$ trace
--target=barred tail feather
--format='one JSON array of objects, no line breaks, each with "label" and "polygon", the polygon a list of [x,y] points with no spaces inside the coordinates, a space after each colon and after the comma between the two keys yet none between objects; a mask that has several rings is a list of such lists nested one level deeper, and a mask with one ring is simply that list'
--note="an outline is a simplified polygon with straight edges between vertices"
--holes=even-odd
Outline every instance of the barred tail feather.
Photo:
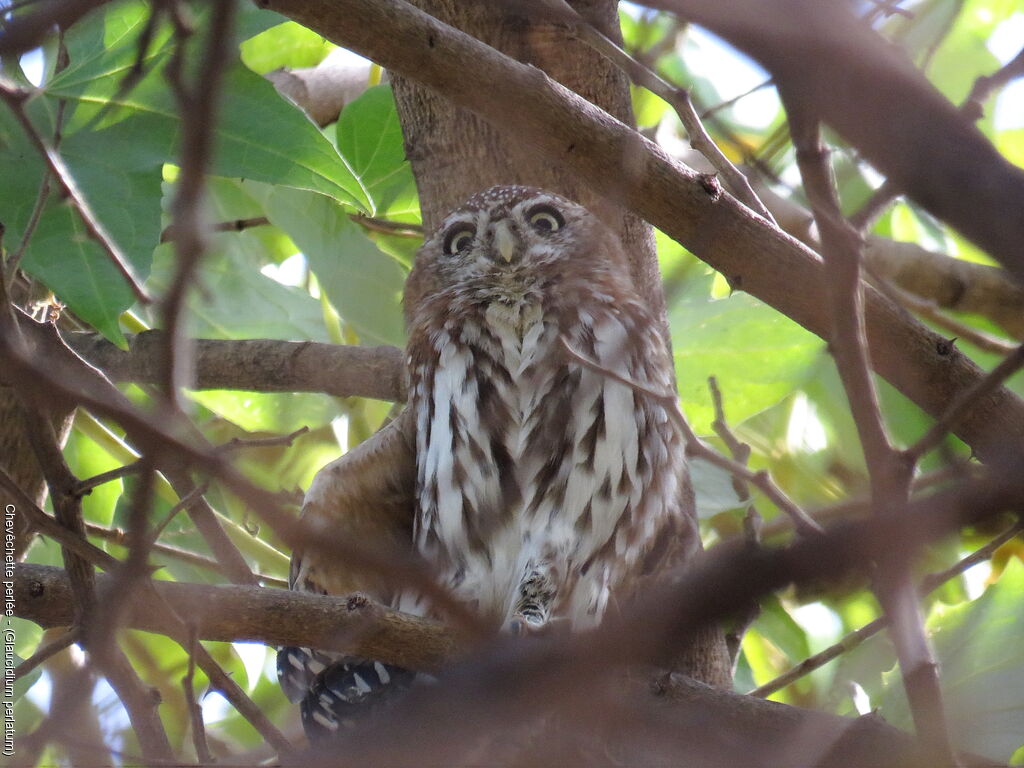
[{"label": "barred tail feather", "polygon": [[291,701],[301,700],[300,709],[305,732],[312,743],[323,743],[345,729],[353,727],[359,719],[389,704],[397,694],[409,688],[416,674],[409,670],[380,662],[351,657],[330,660],[329,664],[324,664],[324,655],[302,648],[287,647],[279,651],[277,660],[280,685]]}]

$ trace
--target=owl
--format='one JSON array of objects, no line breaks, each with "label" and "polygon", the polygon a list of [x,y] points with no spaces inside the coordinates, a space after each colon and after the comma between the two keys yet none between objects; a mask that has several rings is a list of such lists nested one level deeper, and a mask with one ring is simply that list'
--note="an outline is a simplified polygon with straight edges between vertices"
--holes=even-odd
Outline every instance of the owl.
[{"label": "owl", "polygon": [[[400,419],[355,451],[321,472],[307,497],[304,514],[332,515],[356,538],[381,523],[393,542],[402,541],[428,563],[450,592],[496,629],[526,635],[558,622],[578,631],[597,625],[608,611],[630,597],[646,574],[687,557],[699,544],[693,517],[682,440],[664,403],[623,382],[623,378],[664,393],[673,389],[672,358],[660,328],[633,285],[623,247],[612,231],[584,207],[556,194],[529,187],[498,186],[477,194],[448,216],[420,249],[406,288],[408,404]],[[285,648],[278,660],[287,691],[302,700],[307,732],[331,733],[412,681],[409,672],[364,659],[336,659]],[[432,607],[413,591],[391,594],[374,585],[354,582],[336,562],[310,561],[299,554],[293,563],[293,587],[337,593],[361,589],[408,612],[430,616]],[[597,364],[584,367],[576,354]],[[338,474],[352,479],[347,489]]]}]

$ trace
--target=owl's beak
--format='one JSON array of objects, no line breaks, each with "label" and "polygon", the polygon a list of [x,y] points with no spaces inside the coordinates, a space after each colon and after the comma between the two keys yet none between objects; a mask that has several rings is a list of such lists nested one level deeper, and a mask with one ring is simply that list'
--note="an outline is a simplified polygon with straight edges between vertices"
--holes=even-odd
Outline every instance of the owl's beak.
[{"label": "owl's beak", "polygon": [[510,263],[516,250],[516,239],[509,226],[508,222],[504,220],[500,220],[494,225],[492,242],[493,247],[505,262]]}]

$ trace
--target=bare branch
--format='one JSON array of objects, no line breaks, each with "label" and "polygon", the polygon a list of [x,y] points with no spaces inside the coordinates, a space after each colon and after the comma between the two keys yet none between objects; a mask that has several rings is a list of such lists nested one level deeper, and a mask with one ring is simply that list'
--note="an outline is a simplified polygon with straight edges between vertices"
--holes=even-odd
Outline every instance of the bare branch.
[{"label": "bare branch", "polygon": [[[181,390],[190,383],[193,342],[187,335],[182,318],[187,294],[206,248],[207,229],[202,206],[206,183],[205,174],[212,158],[216,120],[216,110],[228,58],[237,0],[221,0],[213,4],[202,57],[191,88],[184,81],[184,49],[191,30],[176,20],[174,52],[166,71],[166,76],[177,103],[182,120],[181,170],[171,208],[176,259],[174,276],[162,302],[161,311],[166,343],[165,355],[160,359],[161,382],[168,408],[181,411]],[[177,9],[171,8],[173,21]]]},{"label": "bare branch", "polygon": [[[152,588],[177,614],[188,616],[195,625],[198,639],[224,642],[253,641],[273,646],[293,645],[343,652],[419,670],[438,670],[455,655],[458,639],[452,631],[434,621],[397,612],[361,596],[340,597],[248,586],[213,586],[157,581]],[[48,627],[67,625],[74,607],[67,574],[59,568],[18,563],[15,570],[16,615]],[[161,608],[159,601],[143,595],[133,601],[128,613],[130,627],[173,636],[180,630],[176,617]],[[108,576],[99,576],[100,589],[110,582]]]},{"label": "bare branch", "polygon": [[[991,75],[978,77],[965,101],[961,104],[960,111],[967,120],[975,121],[983,117],[983,104],[993,91],[1001,87],[1016,77],[1024,74],[1024,49],[1015,58]],[[888,204],[901,194],[900,187],[889,179],[882,186],[878,188],[850,219],[852,225],[862,232],[870,227]]]},{"label": "bare branch", "polygon": [[13,671],[12,676],[14,680],[18,680],[31,672],[56,654],[67,648],[78,640],[79,632],[74,628],[68,628],[63,634],[39,647],[31,656],[20,663]]},{"label": "bare branch", "polygon": [[[232,389],[268,392],[321,392],[341,397],[360,396],[396,402],[405,401],[404,353],[396,347],[341,346],[311,342],[295,342],[271,340],[195,340],[195,380],[190,386],[199,389]],[[115,381],[131,381],[139,383],[157,383],[157,359],[164,344],[161,331],[148,331],[128,338],[128,351],[123,351],[96,334],[68,334],[65,339],[71,347]]]},{"label": "bare branch", "polygon": [[109,571],[117,566],[118,561],[107,553],[77,536],[61,525],[35,504],[1,467],[0,470],[0,485],[15,501],[20,514],[24,515],[32,529],[52,539],[65,548],[100,568]]},{"label": "bare branch", "polygon": [[200,764],[208,764],[213,762],[213,757],[206,738],[205,726],[201,709],[196,700],[194,688],[195,662],[195,648],[198,642],[194,630],[190,630],[187,650],[189,658],[186,675],[180,680],[187,707],[191,726],[192,740]]},{"label": "bare branch", "polygon": [[[180,561],[224,575],[224,568],[214,559],[166,543],[156,542],[151,547],[152,551]],[[127,535],[125,531],[115,528],[108,528],[88,523],[86,525],[88,535],[109,541],[120,546],[127,546]],[[255,574],[260,583],[267,586],[282,587],[288,587],[287,580],[262,574]]]},{"label": "bare branch", "polygon": [[[1024,282],[1024,261],[1019,244],[1024,241],[1024,171],[1012,164],[916,69],[903,53],[856,16],[848,3],[811,0],[742,0],[725,4],[714,0],[644,0],[642,4],[674,11],[720,35],[762,63],[770,71],[779,86],[801,95],[814,113],[838,131],[871,164],[928,211],[953,226],[1004,265],[1020,282]],[[899,115],[898,130],[892,116]]]},{"label": "bare branch", "polygon": [[46,172],[40,186],[33,208],[22,235],[20,242],[8,258],[4,267],[4,278],[9,285],[15,277],[21,261],[38,224],[50,194],[50,173]]}]

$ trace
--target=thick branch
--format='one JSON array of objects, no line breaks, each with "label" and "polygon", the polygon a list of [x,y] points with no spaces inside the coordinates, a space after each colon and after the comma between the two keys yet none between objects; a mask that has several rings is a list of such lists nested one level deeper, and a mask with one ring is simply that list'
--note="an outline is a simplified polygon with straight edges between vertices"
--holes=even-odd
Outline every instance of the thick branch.
[{"label": "thick branch", "polygon": [[[338,346],[312,342],[295,342],[259,339],[239,341],[223,340],[196,340],[195,345],[195,380],[191,385],[197,389],[230,389],[269,392],[321,392],[337,396],[360,396],[396,402],[405,401],[403,353],[395,347]],[[158,360],[164,349],[163,334],[159,331],[149,331],[128,338],[129,349],[125,352],[96,334],[67,334],[64,339],[75,351],[115,381],[131,381],[139,383],[156,383],[159,375]]]},{"label": "thick branch", "polygon": [[[455,641],[451,631],[433,621],[403,614],[360,597],[330,597],[279,589],[236,586],[213,586],[168,582],[153,582],[156,590],[178,615],[187,616],[196,629],[198,640],[227,641],[253,641],[275,646],[296,645],[346,652],[414,669],[435,670],[454,655]],[[30,564],[17,564],[14,580],[16,615],[47,627],[68,625],[72,622],[74,602],[67,573],[60,568]],[[134,601],[128,611],[128,627],[171,635],[180,628],[177,621],[150,598]],[[96,581],[101,592],[109,585],[111,577],[102,574]]]},{"label": "thick branch", "polygon": [[[865,262],[872,273],[889,279],[902,290],[932,302],[940,308],[983,315],[997,323],[1014,338],[1024,341],[1024,291],[1004,269],[969,261],[926,249],[916,243],[896,241],[869,233],[865,238]],[[813,249],[819,248],[817,233],[811,226],[813,219],[809,211],[792,200],[779,195],[764,184],[753,180],[754,188],[784,230]],[[682,159],[692,167],[709,171],[714,170],[696,151],[689,151]]]},{"label": "thick branch", "polygon": [[[520,64],[398,0],[345,0],[328,4],[312,0],[263,0],[263,4],[399,73],[445,93],[454,103],[472,110],[575,172],[589,187],[629,206],[728,277],[734,286],[746,290],[824,338],[829,334],[829,315],[821,264],[816,255],[720,191],[712,194],[700,178],[668,157],[660,148],[531,67]],[[982,375],[967,358],[873,290],[866,290],[866,319],[875,370],[926,411],[937,418],[955,395]],[[1024,447],[1024,403],[1003,389],[977,405],[956,433],[981,456],[988,456],[1009,444]]]},{"label": "thick branch", "polygon": [[726,4],[715,0],[645,0],[644,4],[677,12],[712,30],[758,60],[774,75],[776,82],[799,94],[811,110],[834,128],[884,175],[930,212],[944,220],[1000,261],[1020,282],[1024,282],[1024,257],[1020,245],[1024,240],[1024,172],[1006,160],[988,139],[914,67],[901,51],[857,18],[848,4],[834,0],[743,0]]}]

